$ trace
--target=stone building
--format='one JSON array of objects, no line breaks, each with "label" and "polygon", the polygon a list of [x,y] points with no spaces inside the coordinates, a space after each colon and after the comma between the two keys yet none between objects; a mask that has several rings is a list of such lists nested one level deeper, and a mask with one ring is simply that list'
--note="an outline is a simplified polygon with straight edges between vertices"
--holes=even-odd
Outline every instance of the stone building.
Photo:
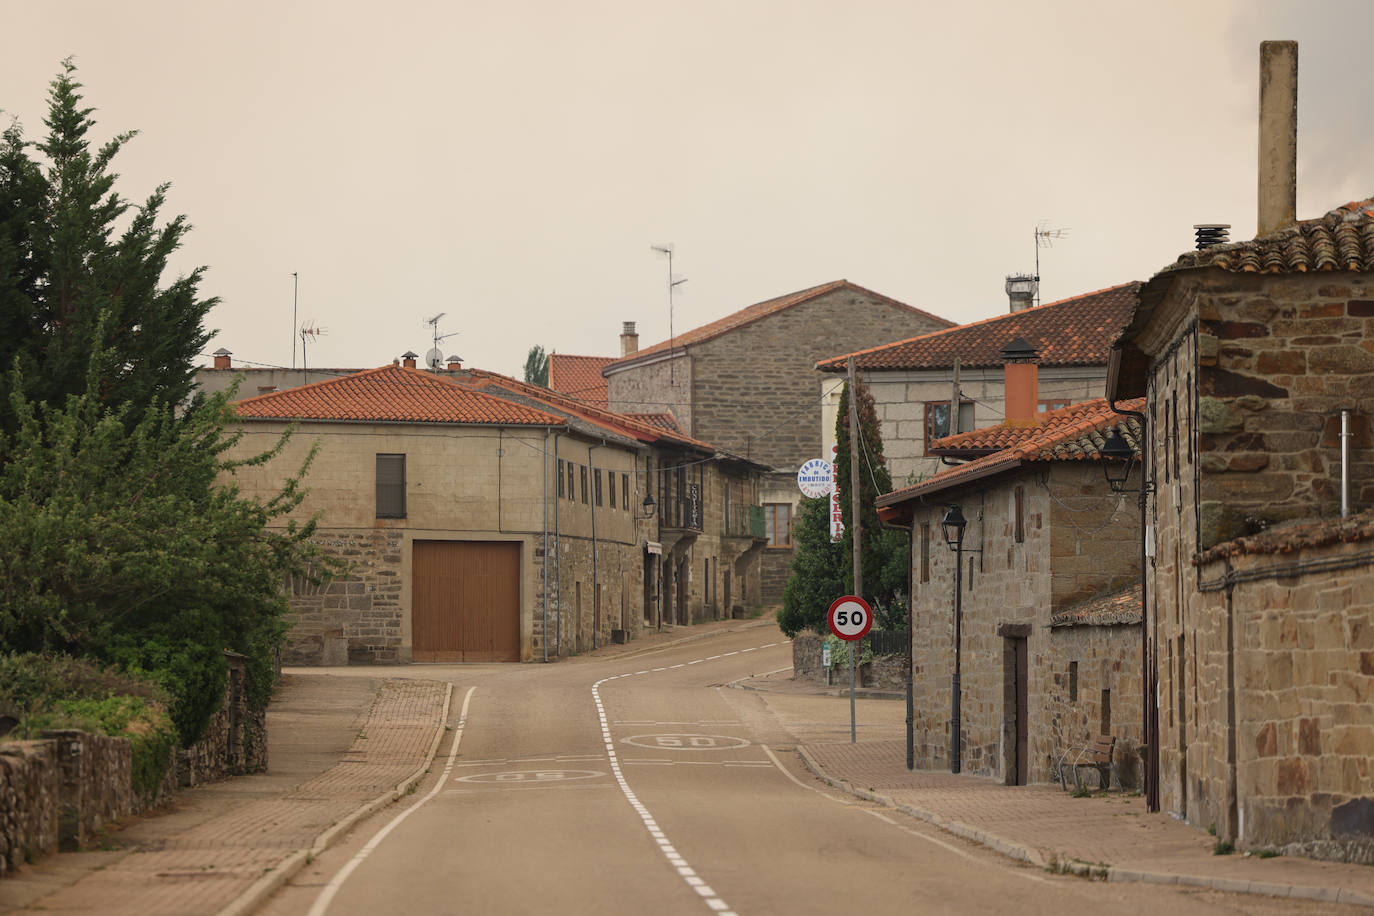
[{"label": "stone building", "polygon": [[1299,223],[1283,219],[1252,241],[1217,244],[1186,254],[1143,286],[1138,308],[1117,344],[1106,391],[1111,398],[1147,396],[1146,471],[1155,488],[1148,508],[1155,554],[1147,572],[1147,634],[1157,697],[1157,804],[1243,848],[1275,846],[1374,863],[1374,472],[1374,200],[1365,200]]},{"label": "stone building", "polygon": [[[864,373],[884,432],[884,450],[894,482],[912,482],[935,475],[943,466],[929,444],[944,435],[987,427],[1001,422],[1005,413],[1001,349],[1009,342],[1020,337],[1039,353],[1039,411],[1045,411],[1101,396],[1111,343],[1130,316],[1140,283],[1131,282],[1036,307],[1019,307],[1024,300],[1012,299],[1010,313],[839,356],[830,356],[817,362],[818,371],[842,379],[850,355],[854,356],[856,368]],[[835,413],[839,395],[838,385],[821,416],[821,431],[826,455],[834,441]],[[960,410],[955,426],[951,426],[950,415],[956,356],[959,361]]]},{"label": "stone building", "polygon": [[804,461],[823,456],[819,428],[823,389],[839,385],[834,380],[824,384],[812,369],[817,358],[949,326],[953,323],[841,279],[762,302],[642,350],[630,325],[622,336],[622,357],[605,368],[611,410],[627,413],[670,411],[683,432],[727,452],[769,466],[762,497],[768,543],[763,560],[763,601],[780,602],[792,556],[791,526],[799,495],[794,476]]},{"label": "stone building", "polygon": [[[1121,775],[1126,784],[1138,782],[1136,762],[1142,738],[1138,511],[1135,498],[1110,492],[1097,451],[1114,428],[1133,439],[1137,426],[1098,399],[1036,415],[1034,389],[1012,398],[1014,413],[1005,424],[939,441],[951,451],[983,455],[877,499],[884,520],[911,529],[912,633],[915,757],[922,768],[952,768],[953,673],[960,673],[958,769],[1018,785],[1053,780],[1057,760],[1070,748],[1091,743],[1100,733],[1116,736]],[[951,505],[957,505],[967,521],[960,555],[947,545],[941,525]]]},{"label": "stone building", "polygon": [[[491,374],[438,375],[416,369],[409,359],[404,366],[393,365],[249,398],[235,405],[245,433],[234,454],[240,457],[267,449],[291,422],[301,427],[281,457],[263,466],[238,468],[235,480],[246,495],[266,498],[315,446],[319,449],[308,478],[309,494],[294,519],[319,518],[316,542],[351,565],[348,573],[322,588],[292,582],[290,630],[283,660],[294,665],[428,661],[512,661],[554,658],[613,640],[633,639],[649,623],[659,625],[659,569],[653,551],[661,549],[660,522],[644,504],[647,474],[691,460],[719,490],[729,478],[738,497],[757,499],[748,464],[717,455],[704,443]],[[711,561],[727,556],[740,570],[741,590],[758,587],[758,573],[731,539],[727,551],[716,537],[707,544]],[[684,591],[682,617],[692,613],[691,594]]]}]

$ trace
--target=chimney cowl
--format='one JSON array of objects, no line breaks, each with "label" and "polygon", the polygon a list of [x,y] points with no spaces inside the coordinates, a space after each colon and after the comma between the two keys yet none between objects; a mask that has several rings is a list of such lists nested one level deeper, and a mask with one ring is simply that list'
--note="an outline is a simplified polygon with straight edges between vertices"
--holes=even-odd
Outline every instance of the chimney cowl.
[{"label": "chimney cowl", "polygon": [[636,323],[632,321],[624,321],[622,325],[622,332],[620,336],[621,359],[638,353],[638,335],[636,329]]},{"label": "chimney cowl", "polygon": [[408,351],[402,354],[402,366],[408,368],[416,368],[416,360],[418,359],[418,355],[412,351]]},{"label": "chimney cowl", "polygon": [[462,358],[457,355],[450,355],[447,359],[447,369],[451,371],[461,370],[462,366]]},{"label": "chimney cowl", "polygon": [[1227,244],[1229,240],[1229,234],[1230,224],[1212,223],[1214,224],[1193,224],[1196,240],[1196,249],[1200,251],[1218,245]]},{"label": "chimney cowl", "polygon": [[213,358],[213,368],[219,370],[226,370],[232,368],[231,361],[232,352],[222,347],[212,354]]},{"label": "chimney cowl", "polygon": [[1038,352],[1035,347],[1023,338],[1018,337],[1005,346],[1000,353],[1003,360],[1007,362],[1032,362],[1038,360]]}]

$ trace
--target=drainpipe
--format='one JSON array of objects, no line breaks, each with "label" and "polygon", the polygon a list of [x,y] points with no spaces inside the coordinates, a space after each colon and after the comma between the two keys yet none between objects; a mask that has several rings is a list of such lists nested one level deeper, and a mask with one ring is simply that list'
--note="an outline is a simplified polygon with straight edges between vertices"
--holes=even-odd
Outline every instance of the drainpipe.
[{"label": "drainpipe", "polygon": [[[556,606],[556,653],[561,659],[562,651],[562,624],[563,616],[561,606],[561,540],[560,513],[562,500],[558,499],[555,504],[554,521],[554,534],[556,561],[555,570],[555,589],[557,597]],[[554,466],[558,468],[560,434],[554,434]]]},{"label": "drainpipe", "polygon": [[1140,516],[1139,555],[1141,582],[1141,662],[1142,730],[1145,747],[1144,776],[1147,810],[1153,812],[1159,811],[1158,768],[1158,713],[1151,668],[1152,642],[1149,637],[1148,570],[1146,551],[1148,492],[1147,483],[1151,478],[1149,429],[1146,415],[1142,412],[1122,410],[1117,407],[1115,398],[1109,400],[1110,409],[1119,415],[1135,417],[1140,424],[1141,480],[1138,503]]},{"label": "drainpipe", "polygon": [[592,493],[589,502],[591,513],[592,550],[593,568],[593,623],[592,646],[593,650],[598,649],[599,621],[599,608],[598,547],[596,517],[597,475],[593,454],[596,449],[604,447],[604,439],[601,444],[589,447],[588,454]]},{"label": "drainpipe", "polygon": [[1352,436],[1349,423],[1351,410],[1347,408],[1341,408],[1341,415],[1341,518],[1349,517],[1349,443]]}]

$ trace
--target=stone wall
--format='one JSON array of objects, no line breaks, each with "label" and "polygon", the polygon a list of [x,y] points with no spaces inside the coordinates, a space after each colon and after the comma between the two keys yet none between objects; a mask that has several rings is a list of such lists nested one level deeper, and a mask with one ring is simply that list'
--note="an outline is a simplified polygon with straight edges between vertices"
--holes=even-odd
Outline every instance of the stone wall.
[{"label": "stone wall", "polygon": [[[1112,730],[1128,759],[1141,741],[1139,627],[1074,627],[1072,632],[1050,629],[1052,614],[1093,585],[1103,592],[1132,583],[1138,576],[1138,555],[1130,548],[1138,531],[1138,514],[1131,499],[1120,505],[1110,496],[1096,466],[1057,462],[1034,471],[992,481],[981,489],[941,495],[940,501],[959,502],[969,523],[965,533],[962,578],[961,694],[962,771],[1010,781],[1014,778],[1015,672],[1014,639],[1026,639],[1028,718],[1027,779],[1033,783],[1053,780],[1055,763],[1068,746],[1081,744],[1100,733],[1102,690],[1111,690]],[[954,554],[942,540],[939,524],[946,508],[938,506],[916,508],[912,541],[914,726],[918,766],[931,769],[948,769],[954,639]],[[1069,665],[1077,663],[1081,683],[1077,701],[1067,696]],[[1023,511],[1019,540],[1015,519],[1016,490],[1020,488]],[[1134,775],[1128,766],[1122,778]]]},{"label": "stone wall", "polygon": [[0,742],[0,878],[25,864],[57,850],[58,844],[60,769],[57,759],[57,743],[53,741]]},{"label": "stone wall", "polygon": [[[826,685],[832,682],[836,685],[848,686],[848,667],[835,667],[829,678],[823,663],[822,649],[825,639],[817,634],[807,632],[799,634],[792,639],[793,659],[793,679],[813,682],[820,685]],[[906,683],[906,657],[902,655],[882,655],[860,665],[856,674],[857,686],[888,690],[904,690]],[[859,649],[861,659],[864,651]]]},{"label": "stone wall", "polygon": [[[1201,549],[1287,519],[1335,515],[1339,511],[1340,408],[1353,408],[1351,451],[1352,502],[1355,508],[1374,506],[1374,435],[1371,431],[1374,397],[1374,279],[1366,275],[1270,277],[1217,273],[1189,278],[1195,287],[1180,295],[1196,296],[1202,495]],[[1181,413],[1190,410],[1185,391],[1182,400],[1160,402],[1163,437],[1177,441]]]},{"label": "stone wall", "polygon": [[[1224,733],[1189,745],[1189,760],[1212,759],[1220,765],[1187,771],[1192,793],[1188,816],[1196,823],[1228,824],[1227,794],[1233,777],[1239,810],[1232,841],[1244,848],[1278,848],[1319,857],[1374,864],[1374,553],[1368,540],[1295,549],[1279,555],[1267,552],[1244,553],[1203,566],[1202,617],[1217,624],[1200,642],[1202,695],[1225,695],[1224,681],[1230,668],[1234,681],[1235,750],[1228,749]],[[1232,752],[1235,760],[1234,777],[1224,765]],[[1215,715],[1226,715],[1224,704],[1215,704]],[[1217,587],[1230,575],[1231,590]]]},{"label": "stone wall", "polygon": [[0,877],[51,852],[88,848],[103,839],[107,824],[162,804],[177,786],[191,786],[232,775],[261,771],[267,767],[265,711],[250,712],[246,705],[243,656],[231,656],[231,679],[219,711],[214,715],[204,738],[189,749],[180,749],[159,786],[148,796],[139,795],[133,783],[131,742],[125,738],[97,735],[77,730],[52,731],[35,741],[0,741]]},{"label": "stone wall", "polygon": [[349,564],[349,574],[321,586],[296,577],[290,584],[290,610],[287,619],[291,626],[282,654],[283,665],[342,665],[354,663],[393,663],[402,660],[402,631],[403,531],[392,528],[366,530],[321,530],[312,541],[326,553]]}]

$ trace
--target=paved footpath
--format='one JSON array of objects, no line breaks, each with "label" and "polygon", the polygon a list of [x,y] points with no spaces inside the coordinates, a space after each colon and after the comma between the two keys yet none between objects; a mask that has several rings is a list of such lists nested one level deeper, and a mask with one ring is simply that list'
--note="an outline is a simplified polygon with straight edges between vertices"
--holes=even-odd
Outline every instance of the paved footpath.
[{"label": "paved footpath", "polygon": [[[859,717],[866,724],[857,743],[836,739],[835,729],[809,735],[806,728],[793,728],[803,760],[823,780],[854,795],[893,807],[1010,856],[1037,865],[1107,880],[1202,886],[1230,892],[1248,892],[1374,907],[1374,867],[1283,856],[1263,859],[1253,855],[1214,855],[1214,838],[1166,813],[1147,813],[1142,796],[1117,792],[1077,799],[1056,784],[1010,787],[982,777],[906,768],[904,703],[869,699]],[[749,679],[733,686],[784,696],[796,703],[805,695],[834,694],[813,684],[792,681],[790,671]],[[828,699],[836,708],[826,719],[842,713],[844,732],[848,732],[848,702]]]},{"label": "paved footpath", "polygon": [[269,772],[178,793],[172,813],[140,819],[122,838],[132,849],[121,853],[81,853],[51,857],[0,885],[0,910],[37,913],[162,914],[245,914],[363,816],[398,799],[423,776],[443,732],[452,687],[435,681],[287,676],[269,710]]}]

